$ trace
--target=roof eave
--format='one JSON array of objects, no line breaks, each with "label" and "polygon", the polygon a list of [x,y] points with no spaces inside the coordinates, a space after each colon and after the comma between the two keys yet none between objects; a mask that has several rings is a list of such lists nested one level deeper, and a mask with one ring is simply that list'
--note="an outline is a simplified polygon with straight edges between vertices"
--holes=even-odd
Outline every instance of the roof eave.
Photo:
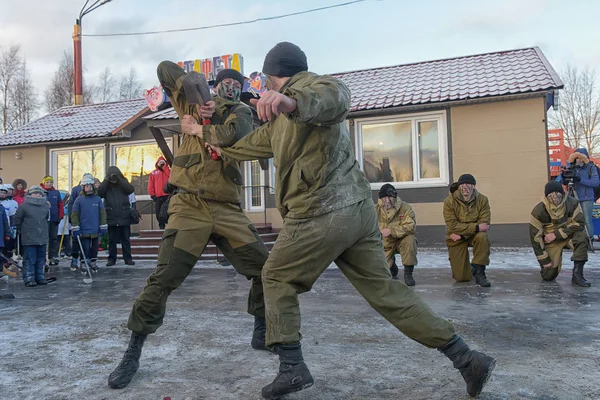
[{"label": "roof eave", "polygon": [[139,112],[130,118],[115,129],[111,132],[111,135],[115,135],[119,132],[133,124],[137,121],[139,123],[133,127],[135,127],[143,122],[142,118],[149,110],[150,112],[149,107],[146,106]]}]

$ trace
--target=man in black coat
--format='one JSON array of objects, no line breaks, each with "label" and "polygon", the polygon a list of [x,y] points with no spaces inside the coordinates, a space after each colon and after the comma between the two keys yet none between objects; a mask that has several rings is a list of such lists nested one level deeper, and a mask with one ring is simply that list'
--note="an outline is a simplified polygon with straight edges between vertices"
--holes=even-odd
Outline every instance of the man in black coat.
[{"label": "man in black coat", "polygon": [[130,240],[131,210],[131,206],[129,200],[129,195],[134,192],[134,186],[130,184],[119,169],[115,166],[110,166],[107,171],[107,175],[98,188],[98,193],[104,200],[104,204],[107,215],[108,232],[109,240],[109,256],[106,266],[114,266],[117,258],[117,243],[121,242],[123,259],[127,265],[135,265],[132,259]]}]

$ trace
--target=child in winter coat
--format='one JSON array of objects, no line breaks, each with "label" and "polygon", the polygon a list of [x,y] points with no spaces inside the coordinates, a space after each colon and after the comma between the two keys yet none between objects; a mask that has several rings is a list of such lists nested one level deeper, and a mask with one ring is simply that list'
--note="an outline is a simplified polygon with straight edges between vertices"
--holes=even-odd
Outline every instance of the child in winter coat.
[{"label": "child in winter coat", "polygon": [[27,194],[27,182],[23,179],[15,179],[13,183],[14,190],[13,199],[20,205],[24,203],[26,194]]},{"label": "child in winter coat", "polygon": [[48,257],[50,260],[50,265],[58,265],[58,226],[60,221],[64,216],[64,206],[59,191],[54,186],[54,180],[52,176],[47,176],[42,179],[42,186],[46,191],[47,200],[50,204],[50,218],[48,224],[49,237],[48,250]]},{"label": "child in winter coat", "polygon": [[11,259],[13,256],[13,251],[15,247],[16,229],[13,228],[14,226],[13,220],[18,208],[18,203],[12,199],[11,193],[11,189],[12,185],[0,185],[0,203],[5,209],[8,220],[9,225],[8,225],[10,232],[7,239],[4,244],[3,253],[7,258]]},{"label": "child in winter coat", "polygon": [[[2,205],[0,205],[0,252],[4,253],[4,247],[10,233],[10,228],[8,224],[8,219],[6,215],[6,211]],[[0,278],[8,279],[9,275],[15,276],[7,271],[8,267],[7,263],[2,263],[3,267],[2,268],[2,272],[0,272]]]},{"label": "child in winter coat", "polygon": [[[72,233],[77,242],[78,246],[80,240],[84,254],[79,257],[86,257],[92,269],[97,271],[98,238],[107,235],[107,222],[106,213],[102,199],[97,194],[93,178],[84,178],[81,183],[83,188],[74,203],[71,214],[72,218]],[[77,269],[72,263],[71,270],[74,271]]]},{"label": "child in winter coat", "polygon": [[60,190],[61,198],[63,202],[64,206],[64,216],[61,220],[58,227],[59,253],[59,257],[62,258],[70,257],[72,252],[71,245],[71,239],[70,235],[71,225],[69,219],[69,215],[68,208],[69,198],[70,194],[66,191]]},{"label": "child in winter coat", "polygon": [[20,206],[14,218],[14,222],[20,234],[24,252],[23,273],[23,279],[26,287],[30,287],[47,284],[44,274],[44,266],[46,259],[46,250],[48,239],[48,220],[50,213],[49,205],[45,196],[45,191],[39,186],[32,186],[28,191],[24,204]]}]

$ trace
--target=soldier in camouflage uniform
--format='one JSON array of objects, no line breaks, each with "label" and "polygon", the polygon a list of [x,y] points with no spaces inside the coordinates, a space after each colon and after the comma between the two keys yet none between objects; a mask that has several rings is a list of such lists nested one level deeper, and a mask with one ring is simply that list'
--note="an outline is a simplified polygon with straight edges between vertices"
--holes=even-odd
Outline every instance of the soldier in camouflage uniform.
[{"label": "soldier in camouflage uniform", "polygon": [[415,286],[415,281],[412,275],[414,267],[417,263],[417,241],[415,235],[416,219],[415,214],[411,206],[397,197],[397,192],[393,185],[389,184],[384,184],[379,191],[379,200],[376,208],[380,230],[383,237],[383,241],[384,249],[392,277],[396,277],[399,271],[395,261],[395,255],[399,252],[404,268],[404,281],[407,286]]},{"label": "soldier in camouflage uniform", "polygon": [[402,282],[391,279],[369,185],[359,168],[345,123],[350,105],[350,91],[341,81],[330,76],[321,76],[308,72],[306,56],[298,46],[284,42],[275,46],[266,56],[263,71],[267,76],[267,90],[256,103],[259,118],[270,121],[227,149],[211,148],[228,160],[249,160],[273,157],[276,168],[276,196],[277,206],[284,220],[282,229],[262,272],[267,320],[267,345],[276,349],[280,362],[279,373],[273,382],[262,389],[262,396],[270,400],[313,385],[313,379],[303,359],[300,342],[300,313],[298,294],[306,292],[333,261],[370,305],[407,336],[430,348],[437,348],[448,356],[463,375],[469,393],[474,396],[480,393],[495,364],[495,359],[470,349],[454,331],[452,324],[436,315],[417,295]]},{"label": "soldier in camouflage uniform", "polygon": [[[463,174],[451,189],[451,194],[444,200],[443,215],[447,228],[446,239],[453,278],[458,282],[469,282],[474,274],[477,285],[484,287],[491,287],[485,273],[486,267],[490,262],[490,243],[487,232],[489,231],[491,219],[491,212],[488,198],[476,190],[476,181],[472,174]],[[473,257],[470,263],[468,246],[473,246]]]},{"label": "soldier in camouflage uniform", "polygon": [[558,182],[550,182],[545,187],[545,195],[541,202],[536,205],[531,213],[530,236],[533,249],[541,268],[540,272],[543,280],[552,281],[557,277],[561,270],[563,248],[568,247],[574,251],[571,259],[574,263],[572,282],[574,286],[589,287],[590,283],[583,277],[583,268],[588,259],[588,239],[584,230],[585,224],[585,218],[579,203],[574,197],[565,196],[564,187]]},{"label": "soldier in camouflage uniform", "polygon": [[[253,128],[252,114],[250,108],[239,101],[244,78],[238,71],[227,69],[222,71],[216,76],[215,85],[218,95],[203,107],[187,103],[186,96],[193,96],[195,72],[186,73],[176,64],[166,61],[158,65],[158,78],[182,122],[183,141],[173,162],[169,183],[178,191],[170,200],[169,209],[170,218],[162,239],[158,257],[158,267],[148,278],[146,286],[135,302],[127,326],[132,332],[130,343],[121,362],[109,377],[109,386],[113,388],[123,388],[129,383],[138,368],[142,347],[147,335],[155,332],[162,324],[168,296],[174,290],[179,287],[191,271],[210,240],[220,249],[238,272],[252,281],[248,302],[248,312],[255,317],[255,326],[251,344],[254,349],[265,349],[265,333],[266,327],[261,272],[268,255],[268,251],[255,228],[240,208],[241,188],[242,182],[239,163],[212,159],[204,147],[205,140],[227,147],[248,134]],[[210,125],[201,125],[197,122],[210,117]]]}]

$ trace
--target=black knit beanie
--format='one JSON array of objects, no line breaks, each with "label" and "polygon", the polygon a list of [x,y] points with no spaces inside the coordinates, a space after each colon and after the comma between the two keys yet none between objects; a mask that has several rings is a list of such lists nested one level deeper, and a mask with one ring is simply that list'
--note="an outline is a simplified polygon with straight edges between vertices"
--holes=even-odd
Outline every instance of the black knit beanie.
[{"label": "black knit beanie", "polygon": [[262,71],[265,75],[269,75],[277,77],[290,77],[300,72],[308,70],[307,58],[304,52],[296,45],[289,42],[280,42],[268,52],[265,58]]},{"label": "black knit beanie", "polygon": [[460,176],[457,182],[459,186],[463,184],[469,184],[476,185],[476,181],[473,175],[469,174],[464,174]]},{"label": "black knit beanie", "polygon": [[214,82],[214,86],[216,86],[222,81],[225,79],[230,78],[235,80],[239,82],[243,87],[244,83],[244,77],[241,73],[236,70],[232,69],[222,69],[217,75]]},{"label": "black knit beanie", "polygon": [[397,192],[393,185],[389,184],[384,184],[381,188],[379,192],[379,197],[380,199],[384,197],[397,197]]},{"label": "black knit beanie", "polygon": [[556,192],[560,193],[564,195],[564,189],[561,183],[556,181],[551,181],[545,185],[545,191],[544,189],[545,196],[547,196],[551,193]]}]

